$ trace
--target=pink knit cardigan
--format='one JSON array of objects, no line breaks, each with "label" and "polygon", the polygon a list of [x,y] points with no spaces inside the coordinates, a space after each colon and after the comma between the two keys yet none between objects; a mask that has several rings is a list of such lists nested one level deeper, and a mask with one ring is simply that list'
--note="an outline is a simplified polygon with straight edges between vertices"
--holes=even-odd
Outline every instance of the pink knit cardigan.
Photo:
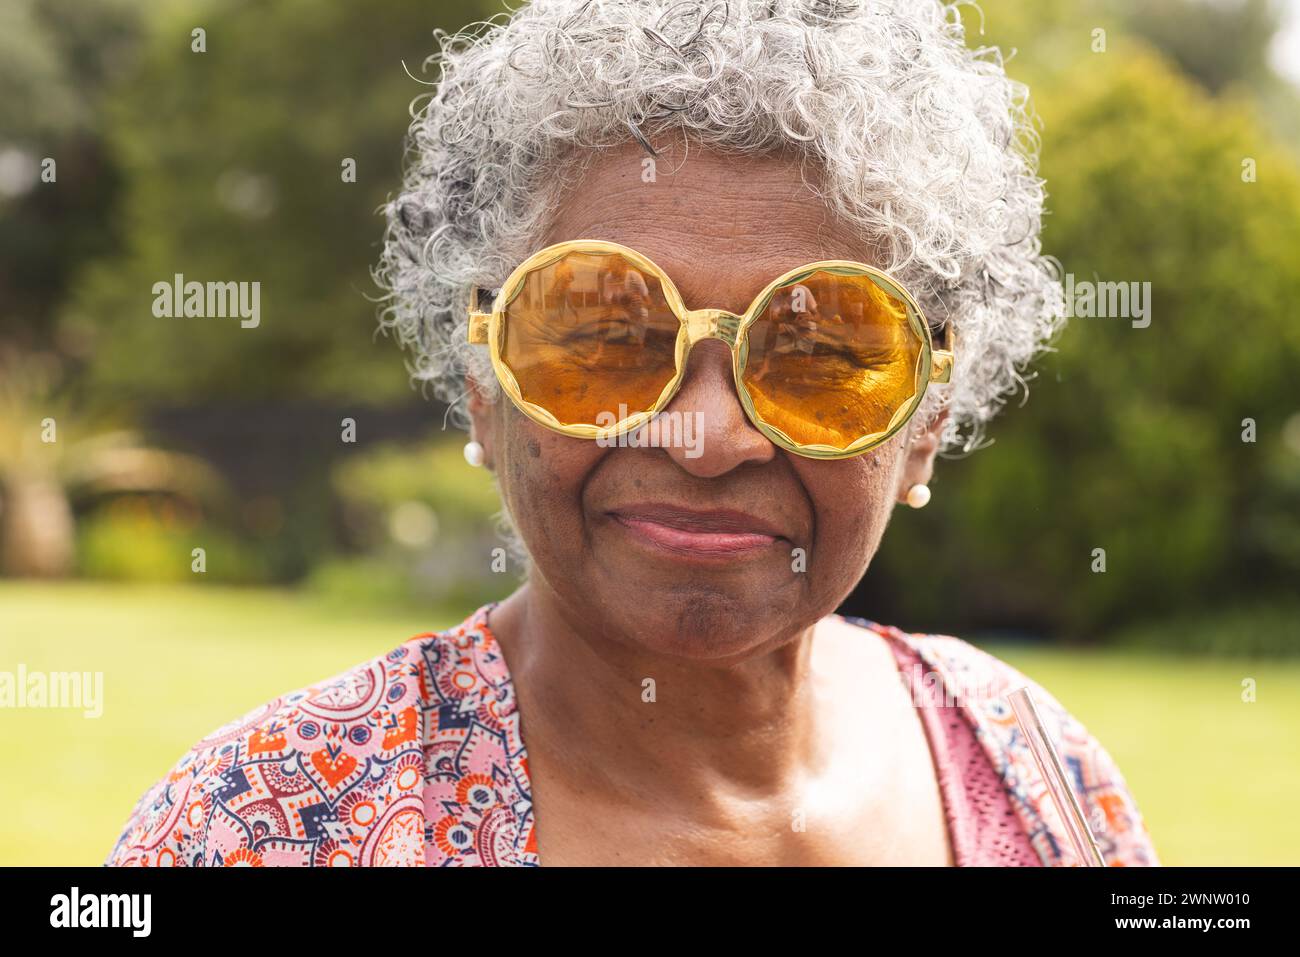
[{"label": "pink knit cardigan", "polygon": [[[483,606],[454,628],[413,638],[393,650],[324,682],[278,697],[202,739],[139,799],[105,864],[115,866],[409,866],[538,865],[528,765],[513,684],[488,620],[496,602]],[[1029,685],[1109,865],[1158,864],[1147,830],[1117,768],[1103,749],[1049,694],[1005,664],[956,638],[913,635],[857,619],[844,619],[889,639],[904,678],[931,693],[917,698],[938,775],[957,864],[1073,865],[1078,863],[1004,697],[1007,692]]]}]

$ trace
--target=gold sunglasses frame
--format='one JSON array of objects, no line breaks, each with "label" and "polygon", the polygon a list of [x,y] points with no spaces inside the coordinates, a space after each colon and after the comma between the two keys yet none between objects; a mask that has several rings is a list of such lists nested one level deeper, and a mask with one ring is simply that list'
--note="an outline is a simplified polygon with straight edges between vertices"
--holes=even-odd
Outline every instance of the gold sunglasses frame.
[{"label": "gold sunglasses frame", "polygon": [[[844,260],[819,261],[792,269],[768,283],[742,315],[715,308],[689,310],[669,275],[649,258],[626,246],[605,240],[570,240],[548,246],[527,258],[510,275],[496,295],[490,312],[469,311],[468,340],[471,344],[487,344],[498,381],[515,406],[533,421],[572,438],[610,439],[637,430],[666,408],[680,389],[692,346],[705,339],[717,338],[731,349],[733,380],[748,420],[774,444],[795,454],[816,459],[840,459],[859,455],[884,443],[906,424],[919,406],[930,383],[949,382],[954,358],[951,326],[948,331],[948,349],[935,349],[931,332],[917,301],[887,273],[864,263]],[[906,305],[910,327],[923,343],[916,367],[912,399],[896,409],[886,430],[862,436],[846,447],[797,443],[780,429],[765,422],[757,412],[742,377],[748,357],[748,328],[765,312],[773,296],[782,287],[805,279],[817,272],[845,275],[866,275]],[[521,292],[529,275],[573,253],[620,254],[633,265],[658,280],[667,304],[681,324],[675,347],[675,372],[652,407],[605,427],[560,422],[551,412],[523,398],[516,378],[502,358],[507,308]]]}]

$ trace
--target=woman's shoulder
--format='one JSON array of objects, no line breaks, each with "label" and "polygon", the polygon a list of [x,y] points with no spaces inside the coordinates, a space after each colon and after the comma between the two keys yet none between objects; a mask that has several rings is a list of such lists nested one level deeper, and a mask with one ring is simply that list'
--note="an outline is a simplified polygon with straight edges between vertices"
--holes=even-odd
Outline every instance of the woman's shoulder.
[{"label": "woman's shoulder", "polygon": [[105,863],[109,866],[165,866],[422,864],[423,711],[433,685],[474,656],[478,644],[473,625],[482,608],[463,623],[443,631],[420,634],[386,652],[335,675],[274,698],[214,730],[187,750],[138,800]]},{"label": "woman's shoulder", "polygon": [[932,692],[942,692],[942,704],[960,708],[974,730],[977,739],[1001,777],[1040,857],[1048,865],[1069,865],[1079,863],[1019,725],[1006,695],[1026,687],[1037,707],[1106,860],[1113,866],[1155,866],[1160,864],[1148,830],[1122,772],[1104,746],[1051,692],[1010,664],[967,641],[953,636],[910,632],[864,619],[845,617],[848,622],[869,629],[908,650],[923,683]]}]

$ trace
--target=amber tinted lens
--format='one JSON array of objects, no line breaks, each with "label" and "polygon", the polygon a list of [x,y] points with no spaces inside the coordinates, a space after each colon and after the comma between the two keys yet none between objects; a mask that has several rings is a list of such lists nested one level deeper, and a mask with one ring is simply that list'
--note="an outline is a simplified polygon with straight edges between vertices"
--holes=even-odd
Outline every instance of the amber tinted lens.
[{"label": "amber tinted lens", "polygon": [[779,288],[767,308],[748,329],[748,355],[742,377],[759,417],[800,445],[820,444],[843,450],[859,438],[887,432],[896,412],[912,402],[918,387],[917,369],[924,342],[909,321],[907,304],[894,289],[868,275],[842,275],[821,271]]},{"label": "amber tinted lens", "polygon": [[502,359],[515,376],[523,398],[549,411],[561,424],[612,425],[624,415],[650,410],[675,373],[675,345],[681,323],[667,304],[660,280],[651,272],[638,268],[619,253],[570,252],[558,261],[530,273],[517,296],[507,305]]}]

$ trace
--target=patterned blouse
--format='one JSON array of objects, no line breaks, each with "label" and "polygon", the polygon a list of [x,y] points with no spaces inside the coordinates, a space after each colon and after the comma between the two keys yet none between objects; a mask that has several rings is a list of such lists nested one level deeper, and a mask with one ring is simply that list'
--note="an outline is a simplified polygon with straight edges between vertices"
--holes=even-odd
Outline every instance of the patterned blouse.
[{"label": "patterned blouse", "polygon": [[[535,866],[539,863],[528,765],[512,681],[489,622],[493,601],[453,628],[413,638],[391,651],[330,679],[272,700],[202,739],[141,797],[105,863],[110,866]],[[1106,860],[1111,866],[1159,864],[1148,831],[1117,767],[1102,747],[1050,694],[999,660],[954,637],[908,634],[861,619],[843,619],[884,637],[894,650],[903,679],[912,685],[934,761],[957,865],[1076,866],[1079,862],[1004,695],[1029,686]]]}]

